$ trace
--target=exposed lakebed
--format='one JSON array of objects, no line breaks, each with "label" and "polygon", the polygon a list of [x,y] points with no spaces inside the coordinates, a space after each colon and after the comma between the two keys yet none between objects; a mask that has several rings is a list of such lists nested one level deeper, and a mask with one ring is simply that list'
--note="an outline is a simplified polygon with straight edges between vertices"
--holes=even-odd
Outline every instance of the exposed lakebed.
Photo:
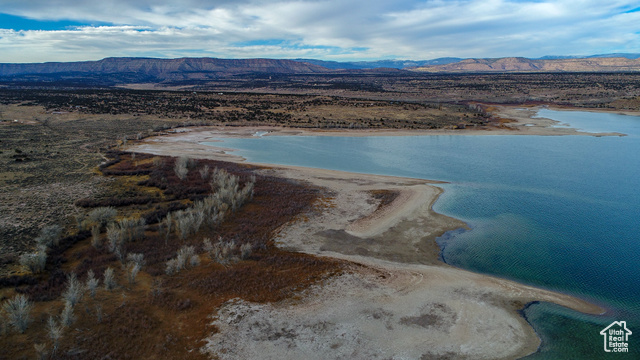
[{"label": "exposed lakebed", "polygon": [[[472,229],[448,234],[440,239],[443,260],[452,265],[576,295],[606,307],[609,311],[604,316],[587,316],[549,304],[533,304],[523,312],[543,339],[542,348],[531,358],[554,358],[572,356],[600,358],[603,354],[600,330],[614,320],[626,320],[630,330],[640,329],[640,265],[640,245],[638,241],[640,194],[637,190],[640,168],[640,117],[543,109],[537,114],[588,131],[625,133],[624,137],[500,135],[496,136],[413,136],[391,137],[265,136],[250,138],[225,138],[222,145],[253,162],[323,168],[347,171],[447,181],[444,193],[434,207],[435,211],[464,220]],[[640,342],[631,335],[629,347],[632,353],[640,352]]]}]

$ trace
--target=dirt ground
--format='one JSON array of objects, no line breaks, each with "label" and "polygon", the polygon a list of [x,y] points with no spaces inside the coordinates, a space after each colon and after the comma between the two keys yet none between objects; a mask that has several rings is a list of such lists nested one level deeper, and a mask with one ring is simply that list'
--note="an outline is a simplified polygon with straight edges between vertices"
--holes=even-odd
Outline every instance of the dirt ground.
[{"label": "dirt ground", "polygon": [[19,266],[4,265],[14,263],[19,255],[36,247],[34,239],[43,226],[57,224],[69,229],[76,225],[75,217],[83,212],[74,205],[76,200],[98,195],[108,187],[110,179],[96,175],[95,168],[105,160],[104,153],[108,147],[122,141],[127,136],[142,132],[146,134],[149,128],[167,123],[167,121],[116,116],[87,115],[75,113],[59,113],[40,106],[24,106],[20,104],[0,104],[0,119],[9,119],[0,123],[0,275],[10,275],[21,271]]}]

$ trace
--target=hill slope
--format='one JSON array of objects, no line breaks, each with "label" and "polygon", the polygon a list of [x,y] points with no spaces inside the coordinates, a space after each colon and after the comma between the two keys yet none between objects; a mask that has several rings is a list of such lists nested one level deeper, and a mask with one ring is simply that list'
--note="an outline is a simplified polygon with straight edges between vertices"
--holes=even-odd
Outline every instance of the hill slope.
[{"label": "hill slope", "polygon": [[179,80],[209,78],[219,75],[228,75],[260,72],[261,73],[309,73],[326,72],[330,70],[320,66],[302,62],[289,60],[263,59],[231,59],[197,58],[161,59],[147,58],[108,58],[97,61],[14,64],[0,64],[0,77],[12,77],[30,75],[50,75],[57,74],[78,75],[87,74],[94,75],[127,74],[133,73],[140,77],[147,77],[158,81],[169,80]]},{"label": "hill slope", "polygon": [[454,63],[440,65],[420,67],[413,68],[414,71],[427,72],[454,72],[458,73],[463,72],[615,72],[640,71],[640,59],[616,58],[595,58],[567,59],[537,60],[515,57],[506,57],[508,58],[488,59],[467,59]]},{"label": "hill slope", "polygon": [[466,73],[517,72],[640,72],[640,59],[633,59],[626,57],[608,58],[602,57],[551,59],[530,59],[518,57],[493,59],[463,59],[445,58],[426,61],[394,60],[374,62],[363,62],[343,63],[313,60],[253,59],[182,58],[176,59],[136,58],[108,58],[97,61],[34,63],[20,64],[0,63],[0,81],[6,86],[44,86],[95,87],[145,83],[169,85],[194,85],[218,80],[233,81],[243,79],[249,87],[253,84],[250,80],[261,78],[263,82],[272,76],[305,75],[358,76],[363,75],[392,77],[401,73],[406,75],[411,73],[405,70],[414,70],[414,75],[418,73]]}]

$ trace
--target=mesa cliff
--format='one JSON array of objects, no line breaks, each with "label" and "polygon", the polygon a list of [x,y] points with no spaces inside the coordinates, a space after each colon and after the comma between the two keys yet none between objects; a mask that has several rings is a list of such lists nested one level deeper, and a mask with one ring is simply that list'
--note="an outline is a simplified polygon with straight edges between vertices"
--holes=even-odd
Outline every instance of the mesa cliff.
[{"label": "mesa cliff", "polygon": [[465,72],[619,72],[640,71],[640,59],[616,58],[592,58],[570,59],[537,60],[518,57],[505,57],[507,58],[487,59],[466,59],[458,62],[447,64],[412,68],[413,71],[428,72],[454,72],[458,73]]}]

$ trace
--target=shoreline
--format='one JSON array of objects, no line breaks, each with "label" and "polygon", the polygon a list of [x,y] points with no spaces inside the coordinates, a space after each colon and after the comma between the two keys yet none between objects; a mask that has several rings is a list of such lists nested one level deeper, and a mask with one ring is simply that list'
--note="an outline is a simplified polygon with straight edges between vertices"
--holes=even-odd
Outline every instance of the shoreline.
[{"label": "shoreline", "polygon": [[[541,105],[530,106],[500,105],[494,105],[495,109],[491,112],[497,116],[511,121],[500,127],[494,127],[458,129],[432,129],[428,130],[414,129],[308,129],[273,126],[269,125],[232,127],[220,126],[207,126],[184,129],[163,134],[162,138],[193,132],[206,133],[206,137],[199,136],[201,142],[215,142],[217,138],[239,137],[243,138],[252,137],[257,135],[262,136],[328,136],[351,137],[389,136],[449,136],[453,135],[474,136],[528,135],[533,136],[592,136],[596,137],[609,136],[626,136],[625,134],[614,132],[606,132],[598,133],[581,131],[570,127],[553,127],[561,122],[550,119],[533,117],[539,109],[544,108],[559,111],[575,111],[613,113],[632,116],[640,116],[640,112],[626,111],[615,111],[607,109],[588,109]],[[217,151],[231,151],[234,149],[217,148]]]},{"label": "shoreline", "polygon": [[[419,356],[420,351],[436,356],[453,354],[457,357],[488,358],[519,358],[537,351],[541,340],[520,312],[526,305],[536,301],[552,302],[587,314],[600,314],[605,311],[601,307],[564,293],[550,291],[487,275],[475,273],[446,264],[439,259],[440,249],[434,239],[448,231],[466,227],[465,222],[434,212],[432,207],[443,190],[434,185],[441,182],[380,175],[360,174],[324,169],[256,163],[250,162],[222,147],[214,147],[200,144],[214,137],[252,136],[266,127],[230,129],[195,128],[175,134],[148,139],[126,150],[171,156],[185,156],[258,165],[261,173],[310,183],[326,190],[325,201],[317,205],[315,210],[283,228],[276,238],[277,245],[288,250],[342,259],[358,265],[352,272],[316,288],[295,304],[276,304],[263,307],[256,313],[253,305],[230,303],[222,308],[215,323],[222,331],[209,337],[207,347],[213,354],[222,351],[242,357],[251,356],[250,350],[238,343],[251,342],[251,320],[272,327],[284,323],[296,331],[323,322],[349,324],[360,337],[344,345],[354,351],[363,351],[385,339],[396,339],[405,327],[422,334],[422,341],[406,345]],[[380,190],[398,192],[396,198],[381,209],[370,192]],[[246,322],[226,323],[225,314],[247,313]],[[360,316],[380,309],[384,316],[363,321]],[[240,333],[246,337],[230,348],[228,337]],[[319,330],[312,337],[324,340],[328,334]],[[300,350],[309,344],[304,343],[287,344]],[[332,309],[350,309],[357,317]],[[486,332],[491,334],[493,344],[486,344]],[[449,335],[444,342],[440,341],[443,330]],[[509,323],[512,330],[504,331],[503,323]],[[252,347],[269,345],[254,341]],[[332,318],[326,317],[337,312],[341,313]],[[317,312],[318,307],[329,314]],[[384,317],[386,326],[379,325]],[[273,357],[283,355],[274,351]],[[395,328],[394,333],[384,328]]]},{"label": "shoreline", "polygon": [[[584,109],[542,105],[530,106],[513,106],[501,105],[496,107],[494,114],[499,117],[515,121],[504,125],[523,132],[527,134],[534,135],[557,136],[567,136],[571,135],[600,137],[605,136],[626,136],[626,134],[615,132],[603,132],[599,133],[582,131],[571,127],[553,127],[562,123],[549,118],[535,117],[539,110],[544,108],[556,111],[572,111],[595,112],[603,112],[614,113],[610,111],[596,111],[596,109]],[[630,113],[623,114],[630,115],[639,116],[640,113]]]},{"label": "shoreline", "polygon": [[[494,115],[512,121],[506,123],[501,127],[487,127],[479,129],[472,128],[464,129],[432,129],[428,130],[414,129],[306,129],[266,125],[254,126],[206,126],[174,130],[153,138],[170,138],[174,136],[181,136],[181,141],[189,140],[189,136],[183,135],[194,132],[207,135],[197,135],[198,141],[194,143],[194,156],[197,152],[201,156],[208,156],[207,152],[195,151],[200,142],[217,142],[219,138],[249,138],[261,134],[258,136],[329,136],[352,137],[387,136],[435,136],[439,135],[486,136],[519,135],[542,136],[592,136],[596,137],[611,136],[626,136],[626,134],[615,132],[608,132],[598,133],[581,131],[570,127],[554,127],[562,122],[546,118],[532,117],[542,108],[558,111],[574,111],[612,113],[631,116],[640,116],[640,111],[622,111],[610,109],[580,108],[552,105],[492,105],[495,109],[491,111]],[[230,154],[234,149],[220,147],[206,146],[211,151],[217,151],[220,156],[236,160],[241,157]]]},{"label": "shoreline", "polygon": [[546,107],[552,110],[557,111],[578,111],[615,114],[631,116],[640,116],[640,110],[622,110],[618,109],[598,108],[585,108],[568,106],[556,105],[546,105]]}]

